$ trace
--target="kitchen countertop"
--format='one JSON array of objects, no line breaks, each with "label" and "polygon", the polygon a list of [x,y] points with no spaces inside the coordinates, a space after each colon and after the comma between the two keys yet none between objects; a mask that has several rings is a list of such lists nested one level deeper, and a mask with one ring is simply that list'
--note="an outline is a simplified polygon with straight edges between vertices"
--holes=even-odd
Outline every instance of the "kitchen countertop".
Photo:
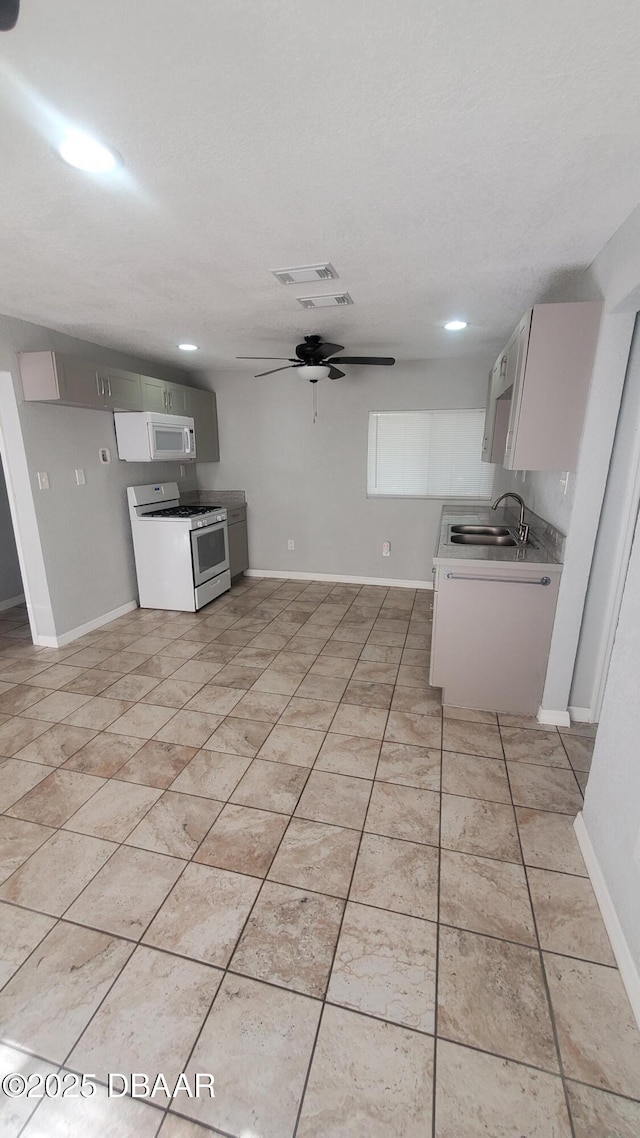
[{"label": "kitchen countertop", "polygon": [[493,510],[488,506],[470,505],[443,506],[438,542],[433,562],[434,566],[456,560],[480,566],[487,563],[516,564],[532,565],[549,570],[558,570],[562,565],[564,534],[527,508],[524,519],[530,527],[529,544],[522,546],[472,545],[451,544],[447,541],[449,525],[455,524],[503,525],[512,529],[518,526],[519,510],[507,506]]}]

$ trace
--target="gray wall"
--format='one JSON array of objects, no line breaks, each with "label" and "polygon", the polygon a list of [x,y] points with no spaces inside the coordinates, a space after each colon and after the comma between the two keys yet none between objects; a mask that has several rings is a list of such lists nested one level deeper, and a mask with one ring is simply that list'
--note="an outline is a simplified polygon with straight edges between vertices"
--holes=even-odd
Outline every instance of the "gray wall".
[{"label": "gray wall", "polygon": [[[0,316],[0,370],[11,371],[19,404],[18,409],[52,608],[57,637],[138,598],[125,490],[128,486],[159,480],[178,481],[183,490],[195,488],[195,469],[188,467],[186,476],[180,480],[178,463],[135,464],[118,461],[112,413],[22,402],[16,353],[22,351],[52,349],[90,356],[102,363],[185,383],[186,372],[115,352],[42,327]],[[111,465],[99,464],[98,450],[106,445],[112,451]],[[37,471],[49,473],[50,491],[38,490]],[[77,487],[74,472],[76,466],[85,470],[86,486]]]},{"label": "gray wall", "polygon": [[0,458],[0,603],[21,595],[23,591],[22,581],[14,536],[13,525],[10,513],[3,466]]},{"label": "gray wall", "polygon": [[497,494],[510,490],[518,493],[529,507],[541,517],[550,522],[565,535],[569,530],[575,482],[575,474],[569,474],[566,493],[561,483],[565,476],[565,472],[527,471],[524,483],[521,473],[497,467],[494,485]]},{"label": "gray wall", "polygon": [[640,522],[637,527],[625,587],[583,813],[587,830],[636,967],[640,973],[640,777],[638,738],[638,694],[640,683]]},{"label": "gray wall", "polygon": [[613,450],[592,565],[570,698],[571,706],[597,710],[599,665],[611,618],[612,593],[615,588],[617,560],[620,556],[636,479],[640,428],[640,322],[637,319],[623,392]]},{"label": "gray wall", "polygon": [[[368,411],[375,410],[484,407],[490,358],[468,357],[457,359],[399,363],[393,368],[352,368],[345,379],[317,383],[319,411],[315,425],[312,420],[313,387],[290,371],[258,379],[239,371],[198,376],[199,385],[215,388],[218,402],[221,463],[197,465],[199,487],[247,490],[250,562],[252,568],[282,572],[304,572],[430,582],[441,500],[366,499]],[[391,557],[382,558],[382,542],[391,541]],[[295,551],[287,551],[287,539],[295,540]]]}]

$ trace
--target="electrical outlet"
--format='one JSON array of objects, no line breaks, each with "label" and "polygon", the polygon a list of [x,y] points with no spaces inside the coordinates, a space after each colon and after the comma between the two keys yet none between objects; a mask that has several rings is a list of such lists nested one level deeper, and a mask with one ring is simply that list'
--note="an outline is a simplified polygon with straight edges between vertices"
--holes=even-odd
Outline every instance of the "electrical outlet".
[{"label": "electrical outlet", "polygon": [[186,467],[184,464],[180,464],[180,477],[184,477],[186,473]]},{"label": "electrical outlet", "polygon": [[567,471],[564,475],[564,477],[560,479],[560,484],[563,489],[563,494],[566,495],[567,493],[570,476],[571,472]]},{"label": "electrical outlet", "polygon": [[289,551],[291,551],[295,549],[295,543],[294,539],[288,539],[287,543],[287,547]]},{"label": "electrical outlet", "polygon": [[78,486],[85,486],[85,473],[83,469],[76,469],[75,474],[76,482]]},{"label": "electrical outlet", "polygon": [[41,490],[48,490],[50,486],[48,473],[44,472],[38,472],[37,476],[39,488]]},{"label": "electrical outlet", "polygon": [[391,552],[391,543],[388,541],[384,541],[382,545],[382,553],[383,557],[389,557]]},{"label": "electrical outlet", "polygon": [[108,447],[104,447],[99,449],[99,460],[101,464],[109,464],[111,461],[111,453]]}]

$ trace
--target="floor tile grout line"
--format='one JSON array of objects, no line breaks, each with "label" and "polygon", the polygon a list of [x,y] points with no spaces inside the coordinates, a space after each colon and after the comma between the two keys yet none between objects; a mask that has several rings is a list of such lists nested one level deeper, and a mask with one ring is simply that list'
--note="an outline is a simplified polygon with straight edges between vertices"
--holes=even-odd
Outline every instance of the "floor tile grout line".
[{"label": "floor tile grout line", "polygon": [[[243,805],[230,801],[244,775],[240,776],[234,788],[226,799],[216,799],[207,795],[198,794],[191,791],[171,790],[181,771],[166,788],[161,788],[148,783],[134,783],[128,780],[117,779],[117,771],[111,776],[96,776],[103,777],[105,782],[116,781],[124,785],[141,786],[161,791],[160,798],[150,805],[147,811],[134,824],[130,832],[120,841],[116,839],[103,837],[83,831],[71,829],[68,824],[74,816],[73,814],[66,822],[59,826],[54,826],[50,823],[40,822],[35,822],[31,819],[18,817],[5,812],[0,816],[34,825],[41,825],[51,829],[65,833],[75,833],[79,835],[112,842],[115,841],[119,844],[129,844],[128,840],[140,821],[144,819],[157,803],[163,795],[169,792],[190,797],[200,798],[206,802],[219,802],[223,805]],[[363,781],[371,781],[362,776],[341,774],[341,772],[325,771],[315,765],[311,767],[305,767],[300,764],[289,763],[273,759],[262,759],[261,761],[302,770],[306,770],[310,773],[314,770],[318,770],[322,773],[330,774],[339,777],[359,778]],[[443,846],[443,848],[459,853],[483,858],[509,864],[523,864],[519,862],[510,862],[509,859],[492,857],[486,854],[470,854],[470,851],[460,850],[453,847]],[[376,779],[377,784],[397,786],[426,791],[430,793],[438,793],[427,787],[416,787],[412,784]],[[555,811],[545,811],[538,808],[526,807],[518,805],[516,809],[532,809],[539,813],[545,813],[553,816],[568,817],[574,816]],[[392,837],[399,841],[408,841],[420,844],[432,845],[433,843],[426,843],[416,838],[406,839],[397,835],[383,833],[378,836]],[[39,846],[18,866],[6,880],[7,882],[16,873],[37,853],[41,846]],[[287,811],[277,811],[270,808],[254,806],[250,809],[257,809],[267,813],[273,813],[284,816],[290,816]],[[484,802],[491,802],[495,800],[477,798],[467,795],[459,795],[446,792],[448,797],[456,797],[469,798],[473,801]],[[585,874],[574,874],[569,871],[548,869],[548,872],[562,873],[567,876],[585,877]],[[249,765],[254,760],[248,756],[239,756],[229,752],[229,758],[249,758]],[[182,855],[169,854],[162,851],[147,851],[151,852],[162,852],[163,856],[176,857],[183,861]],[[531,868],[546,869],[542,866],[536,866],[530,863],[524,862],[524,864],[529,864]],[[342,828],[358,830],[358,827],[350,827],[342,824]],[[332,825],[337,824],[321,821],[317,824]],[[497,805],[513,805],[512,803],[496,802]],[[104,787],[100,787],[91,797],[95,796]],[[6,808],[11,809],[20,799]],[[50,768],[52,773],[61,768]],[[203,843],[207,835],[205,835],[197,848]],[[190,860],[195,856],[196,850],[188,860]],[[365,831],[372,833],[377,833],[377,831]],[[44,840],[49,840],[55,835],[51,834],[49,839]],[[313,821],[319,821],[316,819],[307,819]],[[218,754],[218,752],[211,752],[211,754]],[[125,759],[123,765],[129,760]],[[143,849],[147,847],[134,847]],[[376,739],[370,742],[378,742]],[[75,813],[79,813],[80,807]],[[259,754],[253,757],[258,758]],[[145,740],[149,742],[154,740]],[[211,825],[215,825],[215,821]]]},{"label": "floor tile grout line", "polygon": [[434,1038],[432,1080],[432,1138],[436,1138],[437,1086],[438,1038],[439,1001],[440,956],[441,910],[442,835],[443,769],[444,714],[441,721],[440,778],[439,812],[438,825],[438,860],[436,910],[436,947],[434,989]]},{"label": "floor tile grout line", "polygon": [[[224,983],[225,977],[229,974],[235,974],[230,969],[233,958],[241,941],[265,884],[267,877],[266,873],[263,880],[236,940],[223,974],[207,1014],[204,1018],[197,1034],[190,1052],[185,1062],[184,1069],[187,1069],[208,1018],[210,1014],[220,991]],[[304,1091],[306,1087],[316,1042],[322,1016],[321,1010],[318,1022],[315,1039],[310,1058],[302,1094],[300,1099],[299,1110],[301,1110],[304,1097]],[[289,823],[284,831],[267,869],[268,874],[280,848],[291,823]],[[309,769],[308,775],[300,789],[296,804],[297,805],[310,777],[311,769]],[[343,903],[343,912],[340,927],[342,927],[342,923],[346,909],[346,899]],[[294,1134],[297,1129],[299,1113],[299,1111],[294,1128]],[[255,982],[262,982],[255,977],[250,977]],[[291,819],[294,817],[295,807],[291,815]],[[339,937],[339,932],[336,941],[336,949]],[[355,860],[354,862],[354,872],[355,870]],[[335,957],[335,947],[334,949],[334,959]],[[331,968],[328,974],[330,976]]]},{"label": "floor tile grout line", "polygon": [[[194,862],[193,864],[220,871],[226,874],[249,878],[262,884],[274,884],[289,889],[312,894],[316,896],[351,904],[363,909],[370,909],[389,914],[409,917],[413,920],[429,925],[439,924],[441,927],[502,943],[536,951],[538,945],[529,941],[519,940],[463,925],[434,919],[398,909],[393,909],[383,906],[361,901],[344,894],[328,893],[306,886],[296,885],[268,876],[280,846],[286,837],[289,826],[287,826],[272,858],[267,874],[263,877],[202,862]],[[61,917],[9,900],[3,900],[0,904],[23,912],[36,914],[51,919],[54,923],[62,921],[75,927],[84,928],[126,941],[135,945],[145,945],[174,956],[186,959],[191,959],[213,968],[220,968],[223,966],[199,957],[194,957],[176,949],[165,948],[161,945],[151,944],[143,940],[148,930],[148,925],[138,938],[97,925],[68,916],[66,911]],[[612,964],[599,960],[566,952],[542,948],[542,952],[570,961],[593,965],[615,972],[619,971],[617,964]],[[161,903],[159,908],[149,922],[151,924],[169,898],[170,894],[178,883],[182,873]],[[286,990],[296,991],[300,994],[310,995],[293,988],[287,989],[285,985],[275,985],[282,987]],[[366,836],[367,832],[363,830],[362,839]],[[42,939],[46,936],[51,929],[44,933]],[[4,984],[9,984],[11,976]],[[15,976],[19,968],[11,975]],[[293,817],[289,821],[297,821]],[[236,970],[229,968],[230,972]],[[187,866],[192,863],[187,861]],[[436,849],[430,846],[426,848]],[[249,974],[237,972],[243,975]]]},{"label": "floor tile grout line", "polygon": [[[269,980],[258,980],[246,974],[226,969],[232,975],[251,980],[282,992],[300,996],[308,1000],[351,1013],[356,1016],[401,1029],[421,1038],[435,1038],[432,1032],[427,1032],[396,1020],[390,1020],[372,1013],[339,1003],[331,999],[324,999],[284,987]],[[515,1066],[543,1073],[558,1079],[563,1078],[557,1069],[548,1068],[521,1060],[502,1053],[481,1048],[474,1044],[448,1035],[438,1035],[438,1039],[469,1051],[508,1061]],[[596,1083],[589,1083],[583,1080],[565,1076],[569,1084],[576,1084],[601,1091],[625,1102],[639,1104],[640,1100]],[[35,1051],[31,1051],[18,1043],[11,1043],[13,1048],[23,1054],[40,1061],[74,1070],[68,1062],[61,1063]],[[164,954],[171,956],[177,955],[165,950],[157,949]],[[224,971],[218,966],[208,966],[217,971]],[[101,1085],[107,1086],[98,1079]],[[178,959],[193,959],[184,957]]]},{"label": "floor tile grout line", "polygon": [[[351,891],[365,831],[366,822],[375,783],[375,777],[380,762],[381,750],[380,746],[368,797],[366,809],[363,814],[363,820],[358,845],[353,863],[348,886],[330,964],[327,971],[327,976],[322,999],[322,1009],[320,1014],[313,1044],[301,1093],[295,1122],[293,1130],[293,1138],[296,1138],[301,1117],[318,1041],[329,989],[346,914]],[[389,712],[387,712],[383,734],[386,729]]]},{"label": "floor tile grout line", "polygon": [[[527,868],[524,862],[524,853],[516,814],[514,808],[514,815],[516,819],[516,832],[523,862],[526,884],[532,916],[538,954],[539,966],[541,972],[558,1064],[559,1073],[561,1078],[567,1114],[572,1138],[576,1138],[571,1105],[564,1070],[563,1060],[553,1004],[546,970],[535,908]],[[511,788],[511,781],[507,762],[507,776]],[[499,726],[501,741],[502,734]]]},{"label": "floor tile grout line", "polygon": [[[212,967],[218,967],[222,973],[221,978],[208,1010],[202,1021],[191,1048],[184,1062],[183,1070],[187,1070],[202,1033],[227,976],[236,974],[230,968],[233,958],[255,909],[267,878],[265,873],[260,885],[230,952],[226,965],[222,968],[212,965]],[[268,873],[284,839],[289,827],[288,823],[275,850],[266,872]],[[296,806],[308,780],[308,775],[300,790],[296,804]],[[264,982],[255,977],[244,977],[255,982]],[[290,819],[294,817],[292,812]]]}]

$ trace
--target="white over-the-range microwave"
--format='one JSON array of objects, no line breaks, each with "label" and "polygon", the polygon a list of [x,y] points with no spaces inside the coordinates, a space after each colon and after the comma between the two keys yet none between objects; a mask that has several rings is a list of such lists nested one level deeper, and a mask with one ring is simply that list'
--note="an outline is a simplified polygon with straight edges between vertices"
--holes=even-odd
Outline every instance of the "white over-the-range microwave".
[{"label": "white over-the-range microwave", "polygon": [[165,461],[196,461],[196,446],[194,422],[193,418],[152,412],[116,412],[114,416],[118,455],[121,460],[136,462]]}]

